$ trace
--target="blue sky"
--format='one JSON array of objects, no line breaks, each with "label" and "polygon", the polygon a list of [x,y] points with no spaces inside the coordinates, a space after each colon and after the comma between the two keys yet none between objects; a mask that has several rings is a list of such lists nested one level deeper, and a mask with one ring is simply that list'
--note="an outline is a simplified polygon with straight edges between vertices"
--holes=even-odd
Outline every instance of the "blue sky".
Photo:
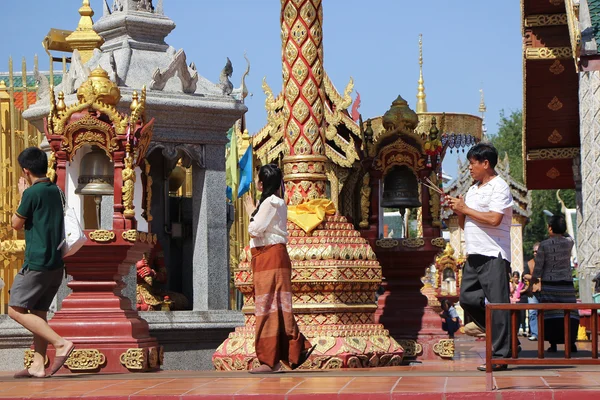
[{"label": "blue sky", "polygon": [[[488,112],[486,116],[488,134],[495,134],[501,108],[508,112],[522,108],[522,75],[520,17],[519,1],[459,0],[323,0],[324,24],[324,67],[338,89],[342,92],[350,77],[354,77],[355,89],[361,94],[362,104],[360,110],[364,119],[383,114],[398,95],[402,95],[414,109],[418,75],[418,34],[423,33],[424,51],[424,76],[429,111],[478,114],[479,89],[484,88]],[[264,95],[260,88],[264,76],[275,93],[281,90],[280,0],[164,0],[164,13],[176,22],[177,27],[165,40],[176,49],[184,48],[189,63],[194,61],[200,74],[216,82],[228,56],[233,61],[234,70],[233,83],[238,86],[245,67],[244,51],[251,61],[251,72],[246,82],[253,96],[247,98],[247,123],[250,133],[255,132],[265,124]],[[82,0],[28,0],[3,2],[3,39],[0,48],[0,70],[7,71],[8,55],[14,56],[16,70],[21,70],[21,58],[25,55],[31,70],[34,54],[38,54],[41,68],[47,70],[49,62],[40,43],[50,28],[74,29],[79,19],[77,11]],[[451,176],[456,174],[456,156],[447,156],[443,167]],[[95,21],[102,15],[102,0],[91,0]]]}]

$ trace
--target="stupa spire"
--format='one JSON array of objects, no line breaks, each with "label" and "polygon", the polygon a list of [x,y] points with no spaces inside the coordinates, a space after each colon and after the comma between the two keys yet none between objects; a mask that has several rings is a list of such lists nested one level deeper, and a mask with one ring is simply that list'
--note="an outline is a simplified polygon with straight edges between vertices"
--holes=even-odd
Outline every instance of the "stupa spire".
[{"label": "stupa spire", "polygon": [[486,129],[485,118],[485,113],[487,110],[484,97],[484,93],[483,89],[480,89],[480,97],[479,112],[481,113],[482,123],[482,140],[486,140],[487,127]]},{"label": "stupa spire", "polygon": [[92,17],[94,13],[89,0],[83,0],[82,5],[78,10],[81,17],[78,24],[77,28],[68,36],[65,39],[73,50],[78,50],[81,60],[85,64],[92,57],[94,49],[99,48],[104,41],[94,30]]},{"label": "stupa spire", "polygon": [[427,107],[425,90],[423,74],[423,65],[422,42],[422,33],[419,36],[419,70],[420,70],[418,83],[417,102],[416,109],[417,113],[423,113],[427,112]]}]

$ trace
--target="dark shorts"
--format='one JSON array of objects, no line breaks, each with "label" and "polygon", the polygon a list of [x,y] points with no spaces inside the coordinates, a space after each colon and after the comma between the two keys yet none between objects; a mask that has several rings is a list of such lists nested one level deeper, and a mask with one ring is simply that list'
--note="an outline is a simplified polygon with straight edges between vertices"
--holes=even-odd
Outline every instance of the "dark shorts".
[{"label": "dark shorts", "polygon": [[29,310],[44,311],[48,311],[53,300],[62,282],[64,272],[64,268],[59,268],[47,271],[39,271],[31,270],[25,267],[21,269],[15,278],[12,286],[9,292],[10,293],[9,306],[23,308]]}]

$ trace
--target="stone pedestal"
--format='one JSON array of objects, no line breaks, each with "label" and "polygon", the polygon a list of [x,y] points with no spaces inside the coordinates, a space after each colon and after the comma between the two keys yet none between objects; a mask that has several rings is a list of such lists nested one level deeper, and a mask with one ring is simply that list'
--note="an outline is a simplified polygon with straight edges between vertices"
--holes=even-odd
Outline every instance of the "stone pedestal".
[{"label": "stone pedestal", "polygon": [[[119,293],[124,286],[121,277],[128,272],[131,265],[141,258],[143,253],[149,251],[153,243],[154,236],[149,234],[141,234],[135,242],[125,239],[122,230],[115,230],[102,237],[96,232],[87,231],[88,243],[73,256],[65,259],[67,272],[74,278],[67,284],[73,292],[62,301],[62,307],[49,322],[51,327],[60,335],[74,342],[76,349],[65,365],[57,374],[68,374],[74,372],[87,372],[116,373],[157,370],[162,362],[162,349],[154,338],[149,335],[148,323],[139,317],[138,313],[132,310],[130,301]],[[47,356],[52,360],[54,356],[54,349],[50,345]]]}]

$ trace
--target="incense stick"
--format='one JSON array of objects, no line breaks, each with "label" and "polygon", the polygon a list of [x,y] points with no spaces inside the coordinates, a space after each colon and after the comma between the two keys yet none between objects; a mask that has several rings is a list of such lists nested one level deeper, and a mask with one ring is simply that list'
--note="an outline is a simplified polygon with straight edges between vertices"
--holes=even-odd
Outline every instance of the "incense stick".
[{"label": "incense stick", "polygon": [[444,195],[444,193],[442,190],[435,186],[428,184],[427,182],[421,181],[420,183],[425,186],[432,190],[433,190],[439,194]]}]

